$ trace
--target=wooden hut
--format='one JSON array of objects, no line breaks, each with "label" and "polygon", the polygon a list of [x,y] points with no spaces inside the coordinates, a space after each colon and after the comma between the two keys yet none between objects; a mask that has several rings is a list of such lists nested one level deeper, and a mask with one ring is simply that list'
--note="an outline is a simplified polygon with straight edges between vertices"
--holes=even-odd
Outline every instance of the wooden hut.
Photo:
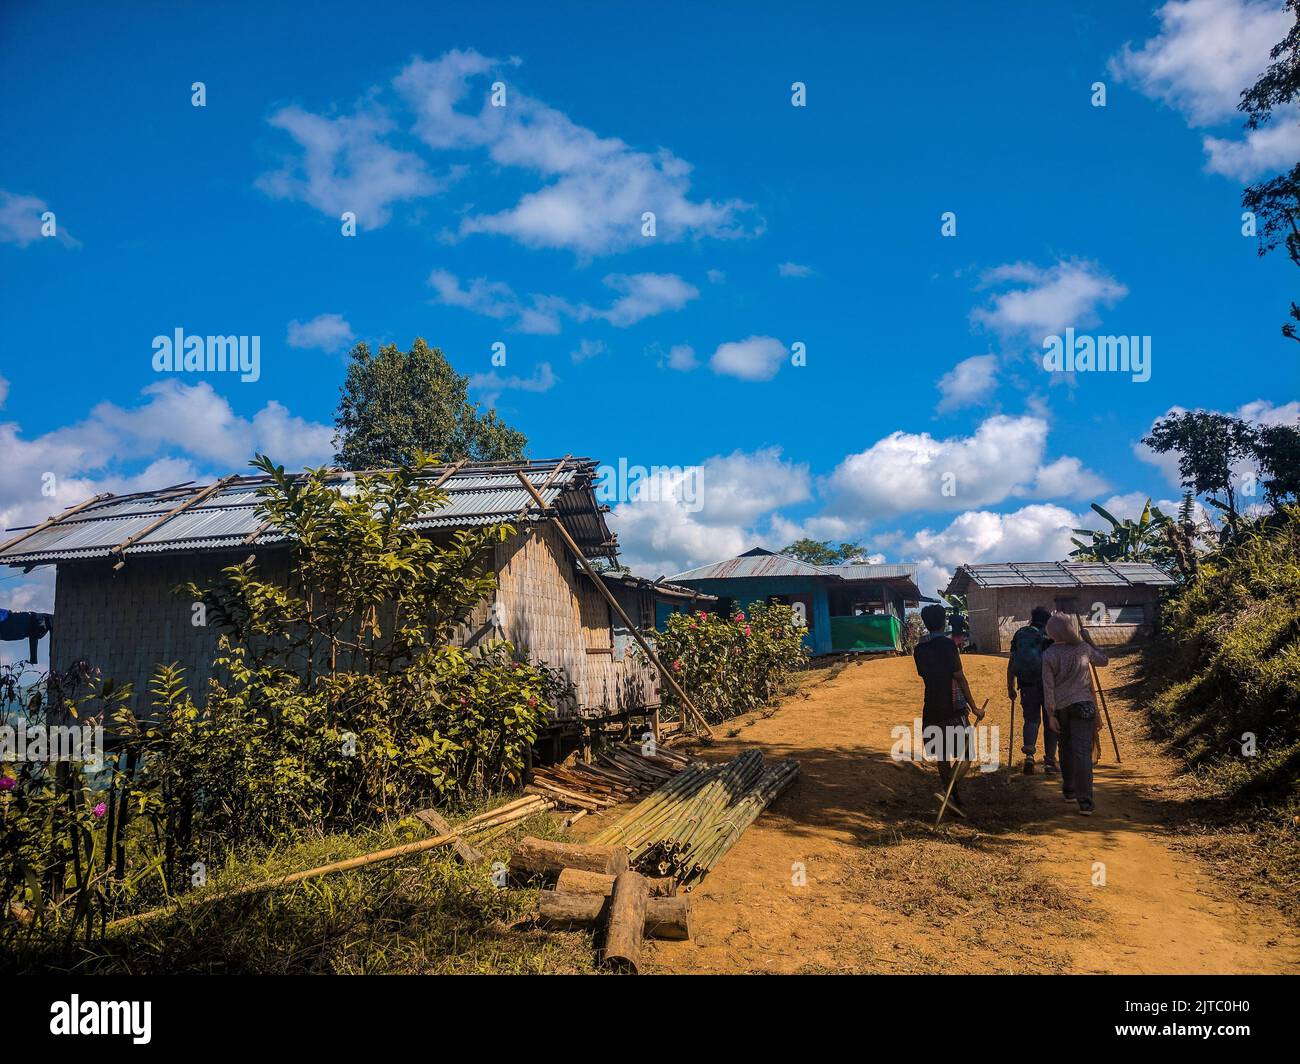
[{"label": "wooden hut", "polygon": [[[292,549],[277,529],[263,525],[256,507],[265,476],[236,476],[209,486],[187,485],[121,496],[102,496],[72,508],[0,545],[0,563],[27,569],[47,564],[56,567],[56,625],[50,649],[51,668],[59,672],[83,661],[119,683],[132,683],[137,700],[144,698],[158,663],[180,662],[191,690],[199,695],[212,675],[218,631],[194,623],[193,602],[176,590],[185,582],[209,583],[225,568],[255,553],[259,569],[272,578],[287,579],[292,567]],[[587,558],[617,558],[617,544],[593,491],[596,462],[567,458],[563,460],[510,463],[462,463],[432,469],[428,475],[449,494],[448,504],[414,523],[436,538],[458,529],[509,522],[518,533],[494,549],[495,596],[474,609],[459,638],[464,645],[505,638],[531,660],[562,669],[577,690],[573,704],[561,708],[560,719],[596,720],[651,710],[660,703],[656,671],[617,633],[613,610],[591,578],[582,571],[551,518],[556,516]],[[519,481],[521,471],[537,489],[545,505],[540,508]]]},{"label": "wooden hut", "polygon": [[1162,590],[1175,584],[1171,576],[1150,563],[1036,562],[963,565],[958,568],[944,593],[966,596],[973,648],[985,653],[1007,653],[1014,633],[1028,622],[1034,607],[1078,615],[1097,645],[1119,646],[1137,642],[1151,636]]}]

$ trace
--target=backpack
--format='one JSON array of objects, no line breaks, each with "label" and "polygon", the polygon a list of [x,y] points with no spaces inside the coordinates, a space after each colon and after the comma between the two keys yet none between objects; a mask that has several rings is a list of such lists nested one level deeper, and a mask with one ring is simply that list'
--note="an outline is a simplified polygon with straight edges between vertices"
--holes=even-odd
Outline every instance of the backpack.
[{"label": "backpack", "polygon": [[1042,681],[1042,654],[1047,640],[1045,635],[1031,624],[1017,631],[1013,637],[1010,650],[1012,671],[1022,687],[1029,685],[1038,686]]}]

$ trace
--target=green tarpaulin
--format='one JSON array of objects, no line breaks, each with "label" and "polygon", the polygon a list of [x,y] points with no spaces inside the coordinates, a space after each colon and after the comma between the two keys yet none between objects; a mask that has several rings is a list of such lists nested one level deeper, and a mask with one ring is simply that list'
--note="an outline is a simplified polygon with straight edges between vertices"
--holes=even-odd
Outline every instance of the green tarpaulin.
[{"label": "green tarpaulin", "polygon": [[832,617],[830,622],[832,651],[895,651],[900,644],[901,625],[897,616],[882,614],[868,614],[851,617]]}]

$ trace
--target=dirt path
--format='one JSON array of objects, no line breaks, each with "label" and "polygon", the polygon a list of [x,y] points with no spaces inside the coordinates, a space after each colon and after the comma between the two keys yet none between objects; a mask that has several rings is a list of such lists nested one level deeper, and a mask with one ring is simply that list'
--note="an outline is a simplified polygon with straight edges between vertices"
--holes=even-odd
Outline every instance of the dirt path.
[{"label": "dirt path", "polygon": [[[755,971],[1236,973],[1300,971],[1300,938],[1269,910],[1239,903],[1192,857],[1172,849],[1164,837],[1171,810],[1159,784],[1169,767],[1141,744],[1137,722],[1123,696],[1124,668],[1107,670],[1124,764],[1115,766],[1108,749],[1098,772],[1098,815],[1083,819],[1061,799],[1057,780],[1019,774],[1002,771],[973,779],[965,799],[972,819],[933,830],[935,776],[890,759],[891,727],[910,723],[917,712],[919,683],[908,657],[858,662],[771,714],[737,720],[738,734],[707,751],[710,760],[750,747],[801,761],[801,780],[755,823],[695,893],[698,933],[692,942],[656,944],[651,969],[664,972],[734,972]],[[991,697],[988,723],[1000,725],[1003,756],[1007,741],[1005,659],[972,655],[965,665],[977,698]]]}]

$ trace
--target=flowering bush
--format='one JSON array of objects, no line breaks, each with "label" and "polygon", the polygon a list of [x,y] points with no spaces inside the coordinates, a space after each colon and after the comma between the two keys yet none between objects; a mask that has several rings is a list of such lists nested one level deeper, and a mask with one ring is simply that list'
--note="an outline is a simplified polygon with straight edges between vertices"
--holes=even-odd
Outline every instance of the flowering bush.
[{"label": "flowering bush", "polygon": [[[656,635],[659,655],[675,676],[709,722],[718,722],[766,703],[781,687],[793,671],[806,665],[808,655],[802,644],[803,628],[795,623],[793,610],[787,605],[753,603],[748,612],[738,610],[729,618],[703,613],[677,613],[669,617],[666,630]],[[676,700],[670,689],[664,691],[665,705],[672,706]]]}]

